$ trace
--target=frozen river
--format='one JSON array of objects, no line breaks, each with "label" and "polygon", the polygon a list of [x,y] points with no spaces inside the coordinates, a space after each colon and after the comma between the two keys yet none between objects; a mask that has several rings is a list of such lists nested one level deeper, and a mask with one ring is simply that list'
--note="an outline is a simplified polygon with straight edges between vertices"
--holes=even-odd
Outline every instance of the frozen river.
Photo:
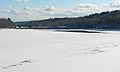
[{"label": "frozen river", "polygon": [[70,32],[59,32],[51,30],[11,30],[13,29],[9,30],[2,29],[4,30],[0,30],[0,72],[120,72],[120,57],[119,59],[120,51],[120,32],[118,31],[103,31],[103,33],[90,33]]}]

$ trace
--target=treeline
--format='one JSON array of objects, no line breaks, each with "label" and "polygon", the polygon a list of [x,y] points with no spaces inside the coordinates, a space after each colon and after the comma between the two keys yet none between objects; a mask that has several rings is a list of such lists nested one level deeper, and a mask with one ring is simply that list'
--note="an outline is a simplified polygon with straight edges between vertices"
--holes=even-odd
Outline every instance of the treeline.
[{"label": "treeline", "polygon": [[10,18],[1,18],[0,21],[0,28],[14,28],[15,26],[15,24],[16,23],[12,22]]},{"label": "treeline", "polygon": [[21,28],[31,28],[38,29],[36,28],[41,29],[120,29],[120,11],[118,10],[110,12],[108,11],[109,12],[96,13],[88,16],[73,18],[52,18],[44,20],[28,21],[20,22],[16,22],[15,25],[16,23],[16,27]]}]

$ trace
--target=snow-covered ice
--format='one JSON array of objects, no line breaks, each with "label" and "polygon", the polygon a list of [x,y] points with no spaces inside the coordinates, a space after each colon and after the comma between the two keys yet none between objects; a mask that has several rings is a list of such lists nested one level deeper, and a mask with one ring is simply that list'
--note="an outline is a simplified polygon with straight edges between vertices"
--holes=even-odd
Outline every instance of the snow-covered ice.
[{"label": "snow-covered ice", "polygon": [[8,30],[2,29],[4,30],[0,30],[0,72],[120,72],[120,57],[119,59],[120,51],[120,32],[118,31],[103,31],[103,33],[84,33],[64,32],[59,32],[51,30],[18,30]]}]

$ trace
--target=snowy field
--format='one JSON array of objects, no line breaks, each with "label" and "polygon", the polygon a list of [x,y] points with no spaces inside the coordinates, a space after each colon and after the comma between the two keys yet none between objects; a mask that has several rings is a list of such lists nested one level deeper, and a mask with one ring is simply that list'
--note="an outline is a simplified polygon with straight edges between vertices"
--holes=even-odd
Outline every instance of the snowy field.
[{"label": "snowy field", "polygon": [[65,32],[60,32],[49,30],[0,30],[0,72],[120,72],[120,32],[118,31],[108,31],[101,33],[85,33]]}]

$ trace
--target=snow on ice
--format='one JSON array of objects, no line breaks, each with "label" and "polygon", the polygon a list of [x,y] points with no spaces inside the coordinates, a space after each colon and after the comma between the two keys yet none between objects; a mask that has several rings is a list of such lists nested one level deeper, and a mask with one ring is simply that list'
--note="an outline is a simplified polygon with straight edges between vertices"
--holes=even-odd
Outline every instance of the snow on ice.
[{"label": "snow on ice", "polygon": [[18,30],[8,30],[2,29],[4,30],[0,30],[0,68],[1,66],[0,72],[120,72],[120,57],[119,59],[120,51],[120,32],[118,31],[102,31],[105,33],[84,33],[76,32],[78,33],[72,32],[59,32],[51,30]]}]

